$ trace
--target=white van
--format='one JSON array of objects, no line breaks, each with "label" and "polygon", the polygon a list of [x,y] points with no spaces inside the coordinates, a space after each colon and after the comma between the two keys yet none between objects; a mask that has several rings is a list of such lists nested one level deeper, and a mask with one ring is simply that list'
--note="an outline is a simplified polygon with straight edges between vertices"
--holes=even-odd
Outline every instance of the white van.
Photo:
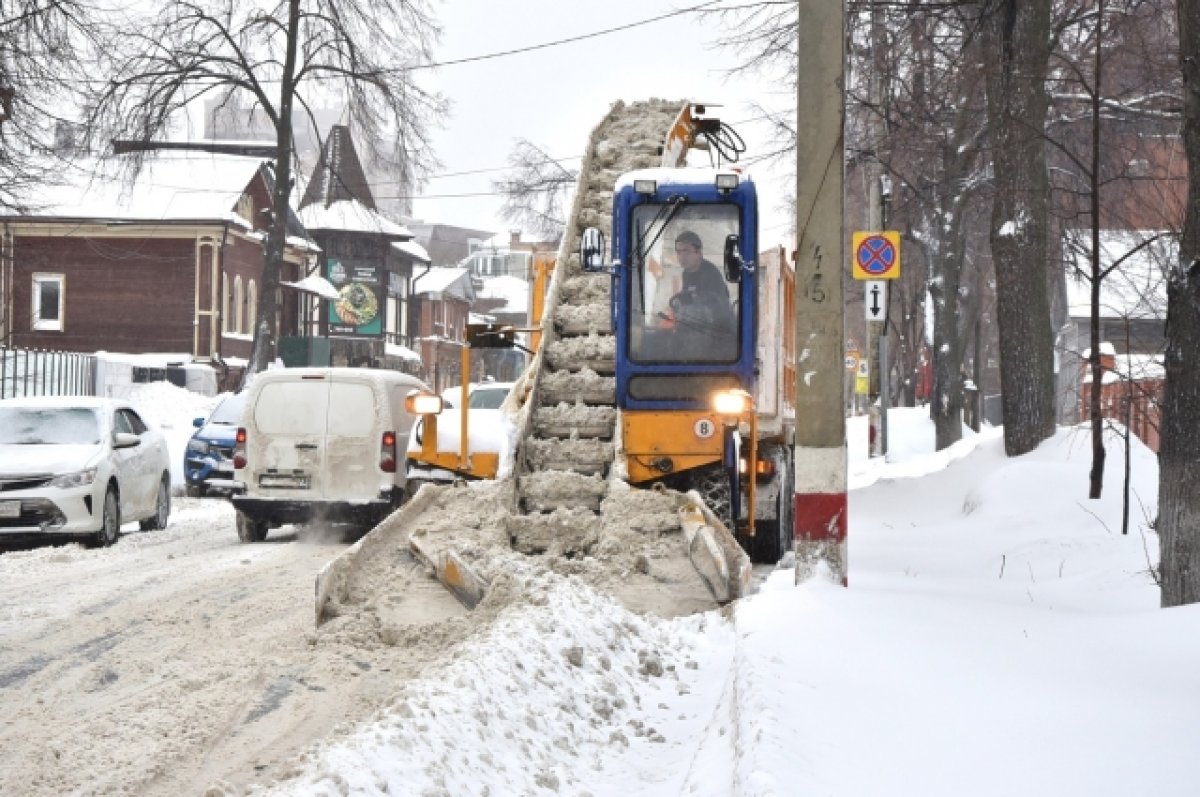
[{"label": "white van", "polygon": [[249,543],[264,540],[269,529],[287,523],[327,522],[372,527],[402,503],[405,493],[406,472],[404,456],[414,418],[404,407],[409,392],[429,390],[418,378],[394,371],[354,368],[283,368],[257,374],[248,393],[233,452],[235,479],[245,491],[232,499],[236,510],[239,539]]}]

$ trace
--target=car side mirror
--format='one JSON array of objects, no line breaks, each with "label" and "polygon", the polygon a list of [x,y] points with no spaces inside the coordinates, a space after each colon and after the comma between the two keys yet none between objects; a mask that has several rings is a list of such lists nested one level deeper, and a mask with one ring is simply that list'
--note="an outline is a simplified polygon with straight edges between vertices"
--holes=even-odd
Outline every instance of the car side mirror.
[{"label": "car side mirror", "polygon": [[736,283],[740,282],[742,271],[745,265],[739,251],[740,240],[738,234],[728,234],[725,240],[724,249],[724,266],[726,281]]},{"label": "car side mirror", "polygon": [[199,417],[194,418],[192,423],[193,427],[197,428],[201,428],[204,424],[204,418]]},{"label": "car side mirror", "polygon": [[135,447],[141,444],[141,439],[137,435],[127,432],[116,432],[113,437],[113,447],[116,449],[121,449]]},{"label": "car side mirror", "polygon": [[604,258],[605,242],[605,235],[597,228],[587,228],[582,234],[580,244],[580,263],[583,270],[589,272],[596,272],[603,271],[605,266]]}]

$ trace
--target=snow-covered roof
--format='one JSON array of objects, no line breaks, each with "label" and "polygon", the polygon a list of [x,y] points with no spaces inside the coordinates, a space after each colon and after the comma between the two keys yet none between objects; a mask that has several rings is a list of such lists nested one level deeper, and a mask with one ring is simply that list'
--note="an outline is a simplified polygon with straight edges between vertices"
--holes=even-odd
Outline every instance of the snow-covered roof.
[{"label": "snow-covered roof", "polygon": [[421,362],[421,357],[417,353],[402,345],[388,342],[385,342],[384,350],[386,355],[399,357],[410,361]]},{"label": "snow-covered roof", "polygon": [[263,158],[189,151],[162,151],[147,154],[141,171],[132,183],[127,183],[118,170],[124,164],[119,158],[106,161],[94,158],[82,160],[60,170],[61,184],[39,186],[28,199],[35,211],[23,215],[27,218],[53,218],[146,221],[212,220],[234,222],[246,226],[249,222],[236,215],[235,208],[239,199],[265,162]]},{"label": "snow-covered roof", "polygon": [[[1114,367],[1110,370],[1105,370],[1102,376],[1102,384],[1110,384],[1129,379],[1133,381],[1144,381],[1161,380],[1165,378],[1164,356],[1160,354],[1125,354],[1114,356]],[[1085,366],[1083,384],[1091,384],[1093,380],[1091,370]]]},{"label": "snow-covered roof", "polygon": [[[1100,269],[1107,269],[1119,260],[1126,257],[1101,283],[1099,316],[1108,319],[1164,319],[1166,314],[1166,293],[1165,268],[1177,258],[1178,242],[1174,234],[1153,230],[1100,230]],[[1091,314],[1091,283],[1085,276],[1091,274],[1091,230],[1067,230],[1063,237],[1068,313],[1072,318],[1089,318]],[[1140,249],[1125,257],[1140,245]]]},{"label": "snow-covered roof", "polygon": [[341,298],[339,290],[323,277],[314,273],[297,282],[280,282],[282,286],[288,287],[335,301]]},{"label": "snow-covered roof", "polygon": [[405,254],[422,263],[430,263],[431,259],[426,249],[421,245],[415,241],[404,241],[391,244],[393,248]]},{"label": "snow-covered roof", "polygon": [[518,277],[505,275],[497,277],[484,279],[482,286],[478,294],[478,298],[494,299],[505,299],[505,304],[493,309],[498,312],[523,313],[528,311],[529,303],[530,284],[525,280]]},{"label": "snow-covered roof", "polygon": [[436,267],[422,273],[416,274],[413,278],[413,294],[418,295],[436,293],[445,293],[472,301],[476,297],[470,278],[469,271],[461,267]]},{"label": "snow-covered roof", "polygon": [[297,212],[306,229],[311,231],[320,230],[330,230],[369,233],[408,238],[412,238],[412,233],[405,227],[390,220],[356,200],[345,200],[335,202],[328,207],[318,204],[308,205]]}]

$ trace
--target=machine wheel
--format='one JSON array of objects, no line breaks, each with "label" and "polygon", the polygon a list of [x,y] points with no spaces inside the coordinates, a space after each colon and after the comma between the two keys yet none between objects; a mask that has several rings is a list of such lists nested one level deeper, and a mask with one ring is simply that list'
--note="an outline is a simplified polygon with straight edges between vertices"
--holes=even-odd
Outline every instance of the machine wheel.
[{"label": "machine wheel", "polygon": [[89,541],[89,547],[100,548],[110,546],[115,543],[120,534],[120,514],[118,497],[115,488],[111,486],[106,490],[102,511],[100,528]]},{"label": "machine wheel", "polygon": [[191,498],[201,498],[205,497],[207,491],[205,485],[201,484],[199,485],[190,485],[186,487],[186,495]]},{"label": "machine wheel", "polygon": [[707,505],[729,530],[733,531],[736,527],[731,516],[730,484],[721,465],[716,465],[705,469],[694,477],[694,487],[700,494]]},{"label": "machine wheel", "polygon": [[776,564],[793,545],[794,523],[794,509],[793,488],[790,459],[786,458],[786,450],[777,461],[777,471],[779,475],[780,489],[777,496],[775,520],[756,523],[756,535],[749,539],[749,554],[752,562],[763,564]]},{"label": "machine wheel", "polygon": [[255,520],[251,518],[244,513],[238,511],[236,521],[238,536],[241,541],[247,543],[262,542],[266,538],[268,531],[268,523],[265,521]]},{"label": "machine wheel", "polygon": [[141,520],[139,524],[142,531],[161,530],[167,527],[170,511],[170,485],[169,474],[164,473],[159,485],[156,500],[155,514],[149,518]]}]

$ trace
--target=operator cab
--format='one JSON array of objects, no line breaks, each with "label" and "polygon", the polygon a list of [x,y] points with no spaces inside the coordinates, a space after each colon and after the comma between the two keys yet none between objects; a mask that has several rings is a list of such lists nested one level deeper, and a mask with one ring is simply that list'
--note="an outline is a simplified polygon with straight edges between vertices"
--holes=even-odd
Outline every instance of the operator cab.
[{"label": "operator cab", "polygon": [[[623,408],[662,409],[696,409],[707,406],[707,397],[717,390],[752,387],[756,329],[754,263],[757,229],[756,197],[752,181],[728,169],[646,169],[623,176],[614,195],[613,260],[613,322],[617,340],[617,402]],[[601,270],[602,236],[590,230],[581,241],[581,261],[588,270]]]}]

